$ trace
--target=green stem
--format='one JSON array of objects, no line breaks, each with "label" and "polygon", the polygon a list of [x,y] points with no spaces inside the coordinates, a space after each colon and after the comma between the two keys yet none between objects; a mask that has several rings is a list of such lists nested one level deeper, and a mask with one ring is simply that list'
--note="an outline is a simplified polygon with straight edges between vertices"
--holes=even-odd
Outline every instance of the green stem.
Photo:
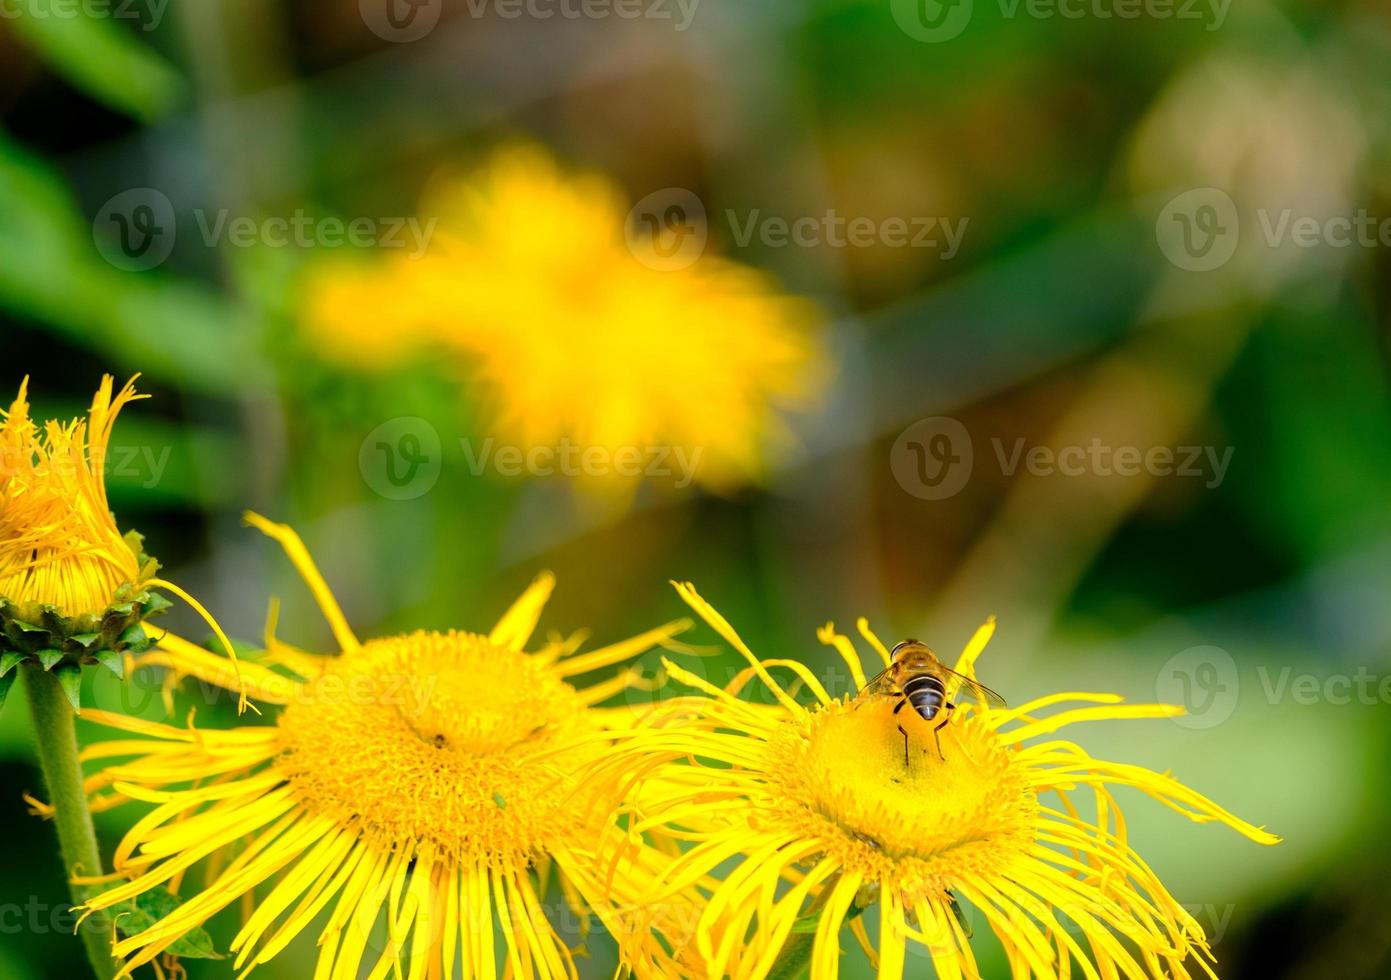
[{"label": "green stem", "polygon": [[796,980],[804,974],[809,964],[814,950],[815,932],[792,933],[785,943],[768,975],[768,980]]},{"label": "green stem", "polygon": [[[40,759],[54,815],[65,875],[79,874],[93,876],[101,874],[101,863],[92,819],[83,787],[83,777],[79,763],[73,708],[56,677],[51,672],[25,667],[27,693]],[[98,980],[111,980],[118,969],[112,957],[109,920],[104,914],[94,914],[86,919],[79,929],[92,969]],[[74,904],[81,904],[86,898],[79,885],[70,885]]]},{"label": "green stem", "polygon": [[814,952],[816,933],[814,928],[797,929],[799,925],[821,912],[829,899],[840,876],[837,872],[826,881],[810,904],[798,917],[798,923],[785,942],[768,975],[766,980],[796,980],[807,970]]}]

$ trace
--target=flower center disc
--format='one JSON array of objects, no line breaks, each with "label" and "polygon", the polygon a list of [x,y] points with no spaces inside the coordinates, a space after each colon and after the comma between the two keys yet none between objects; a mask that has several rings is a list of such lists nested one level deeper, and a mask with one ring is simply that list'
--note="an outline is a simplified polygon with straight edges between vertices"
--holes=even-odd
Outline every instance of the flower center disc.
[{"label": "flower center disc", "polygon": [[549,841],[571,836],[585,813],[585,797],[575,798],[574,772],[599,750],[597,744],[575,749],[573,742],[597,729],[576,692],[530,655],[498,647],[474,634],[419,632],[371,641],[333,661],[321,676],[306,684],[279,719],[283,751],[276,763],[309,809],[361,826],[367,834],[389,841],[431,841],[450,854],[510,864],[532,859]]},{"label": "flower center disc", "polygon": [[[786,814],[794,825],[837,841],[837,851],[846,865],[878,878],[888,865],[914,861],[918,875],[930,876],[968,868],[997,866],[1002,850],[1014,853],[1031,843],[1036,798],[1023,773],[985,725],[973,716],[958,713],[939,729],[942,757],[938,756],[931,725],[906,708],[895,717],[890,699],[858,706],[839,702],[815,713],[806,726],[785,728],[773,741],[775,794],[797,802]],[[909,734],[907,763],[904,757],[904,741],[895,724],[900,721]]]}]

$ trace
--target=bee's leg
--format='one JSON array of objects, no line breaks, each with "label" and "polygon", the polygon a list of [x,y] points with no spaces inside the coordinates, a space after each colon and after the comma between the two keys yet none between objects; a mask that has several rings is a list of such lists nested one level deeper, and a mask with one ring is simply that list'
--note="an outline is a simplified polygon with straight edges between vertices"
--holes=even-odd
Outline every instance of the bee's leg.
[{"label": "bee's leg", "polygon": [[[909,760],[909,753],[908,749],[909,737],[907,732],[900,723],[897,723],[897,729],[903,735],[904,743],[904,757],[905,767],[907,767]],[[893,714],[896,719],[899,712],[908,702],[907,698],[905,697],[900,699],[893,710]]]},{"label": "bee's leg", "polygon": [[946,724],[950,717],[950,713],[955,706],[948,701],[944,706],[946,710],[941,712],[942,721],[933,727],[934,740],[940,761],[946,761],[942,752],[940,742],[940,729]]}]

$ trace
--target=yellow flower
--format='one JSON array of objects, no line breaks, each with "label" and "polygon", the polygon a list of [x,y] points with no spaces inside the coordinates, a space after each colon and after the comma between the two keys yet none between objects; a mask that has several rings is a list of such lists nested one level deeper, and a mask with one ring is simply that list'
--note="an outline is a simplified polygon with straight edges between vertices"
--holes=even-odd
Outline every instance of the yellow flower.
[{"label": "yellow flower", "polygon": [[133,378],[113,398],[113,378],[105,376],[86,416],[66,422],[49,421],[41,428],[29,415],[26,378],[9,410],[0,412],[0,704],[17,674],[15,667],[23,662],[55,672],[76,709],[81,665],[97,662],[122,675],[124,653],[141,651],[149,643],[140,623],[170,605],[154,588],[166,589],[185,599],[206,618],[202,606],[176,586],[155,576],[159,563],[143,554],[140,534],[120,532],[108,504],[104,479],[105,460],[115,421],[124,406],[145,396],[136,394]]},{"label": "yellow flower", "polygon": [[[513,977],[561,977],[573,974],[572,951],[546,912],[578,918],[581,940],[593,910],[623,942],[634,960],[660,959],[635,912],[664,857],[650,849],[619,865],[599,864],[594,849],[618,806],[626,779],[592,779],[593,763],[605,753],[610,715],[593,706],[633,682],[632,671],[581,689],[572,678],[624,662],[690,625],[679,621],[593,652],[577,653],[578,641],[553,638],[534,654],[524,651],[554,583],[548,574],[538,579],[487,634],[424,631],[359,642],[296,533],[251,514],[247,520],[281,543],[311,588],[342,649],[336,657],[311,654],[276,640],[271,618],[263,661],[244,665],[245,684],[256,699],[283,706],[273,724],[222,731],[176,727],[94,712],[105,725],[149,738],[94,744],[84,758],[112,760],[87,782],[102,807],[130,799],[155,805],[120,843],[113,866],[129,880],[89,900],[86,911],[113,908],[156,889],[177,888],[190,866],[207,861],[208,876],[165,918],[114,945],[127,974],[232,902],[244,899],[252,910],[231,945],[238,971],[266,963],[325,912],[315,977],[355,979],[360,976],[452,977],[459,957],[467,977],[495,977],[501,963]],[[141,660],[224,687],[232,680],[225,661],[171,635]],[[559,887],[560,901],[547,897],[548,884]]]},{"label": "yellow flower", "polygon": [[106,450],[117,415],[126,404],[138,398],[131,381],[112,399],[112,380],[108,375],[95,396],[88,416],[65,424],[50,420],[42,430],[29,416],[26,378],[8,412],[0,413],[0,530],[0,593],[37,619],[39,605],[49,605],[71,616],[101,613],[111,604],[119,587],[136,584],[153,574],[154,562],[141,563],[139,553],[117,528],[107,503],[103,472]]},{"label": "yellow flower", "polygon": [[398,256],[371,270],[349,267],[323,269],[310,287],[305,323],[315,349],[349,363],[389,365],[439,350],[459,365],[493,409],[493,428],[501,443],[573,454],[569,462],[547,455],[539,465],[601,486],[632,485],[650,461],[644,451],[670,446],[684,455],[663,465],[676,485],[694,480],[721,491],[759,478],[768,454],[789,442],[779,411],[808,406],[826,383],[828,358],[816,329],[818,312],[810,302],[782,295],[766,274],[705,254],[683,269],[653,268],[638,259],[624,233],[628,205],[617,186],[600,176],[566,174],[542,149],[518,146],[502,152],[467,180],[448,182],[427,200],[425,211],[439,223],[424,257]]},{"label": "yellow flower", "polygon": [[[1115,695],[1066,693],[1043,697],[1013,709],[960,706],[940,729],[940,757],[929,726],[910,710],[893,715],[894,695],[833,699],[803,663],[755,658],[728,623],[687,584],[677,586],[684,599],[749,661],[749,668],[724,690],[669,662],[670,675],[706,695],[659,708],[648,721],[666,736],[664,746],[648,735],[621,765],[648,773],[630,834],[665,830],[693,843],[665,874],[666,887],[677,889],[702,881],[709,897],[696,934],[707,977],[762,978],[777,964],[810,962],[812,980],[837,976],[841,927],[847,923],[884,978],[901,978],[909,941],[926,948],[942,980],[978,977],[962,899],[982,915],[1003,946],[1015,977],[1187,978],[1191,956],[1209,976],[1211,955],[1203,932],[1133,849],[1111,787],[1132,786],[1197,822],[1220,821],[1259,844],[1278,841],[1162,773],[1092,757],[1071,741],[1048,737],[1065,726],[1089,720],[1170,717],[1181,709],[1162,705],[1123,706]],[[859,689],[866,687],[866,674],[852,642],[826,625],[819,637],[839,651]],[[993,631],[993,621],[977,631],[955,668],[973,679],[975,662]],[[799,705],[769,671],[789,668],[817,701],[810,708]],[[756,676],[777,702],[756,704],[736,696]],[[1096,819],[1085,818],[1072,797],[1083,786],[1095,795]],[[859,629],[886,667],[890,654],[862,619]],[[879,905],[878,942],[871,941],[861,912]],[[739,864],[712,885],[710,876],[735,858]],[[1070,702],[1086,704],[1044,715],[1045,710]],[[912,740],[906,759],[900,719]],[[677,756],[697,759],[698,765],[677,764]]]}]

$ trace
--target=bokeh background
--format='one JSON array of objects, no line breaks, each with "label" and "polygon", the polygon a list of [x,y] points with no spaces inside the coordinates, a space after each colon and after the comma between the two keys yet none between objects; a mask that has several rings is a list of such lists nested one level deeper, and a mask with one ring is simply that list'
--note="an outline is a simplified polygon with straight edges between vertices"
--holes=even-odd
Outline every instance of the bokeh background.
[{"label": "bokeh background", "polygon": [[[259,637],[269,595],[285,598],[280,635],[312,648],[329,636],[279,552],[239,522],[246,506],[298,526],[363,636],[413,627],[486,627],[541,567],[561,582],[542,626],[612,640],[682,613],[667,580],[692,578],[759,652],[830,666],[814,629],[866,615],[885,636],[917,636],[950,653],[991,613],[1001,624],[980,676],[1016,703],[1053,688],[1186,702],[1189,718],[1098,726],[1078,736],[1093,751],[1163,769],[1286,839],[1268,850],[1127,797],[1135,843],[1209,931],[1225,978],[1391,977],[1391,854],[1382,831],[1391,817],[1391,473],[1387,343],[1391,292],[1391,21],[1376,1],[1150,5],[844,0],[639,4],[633,20],[540,1],[518,9],[465,0],[379,1],[133,0],[131,6],[4,0],[0,35],[0,389],[7,401],[25,374],[40,418],[78,414],[103,373],[134,374],[152,396],[122,416],[108,482],[120,525],[144,530],[149,549],[239,637]],[[472,473],[459,445],[494,435],[466,378],[421,363],[373,374],[317,357],[303,330],[306,273],[357,248],[205,242],[198,216],[413,216],[430,178],[522,138],[546,147],[565,165],[609,174],[632,200],[688,191],[708,216],[708,251],[764,270],[823,309],[835,373],[818,408],[787,416],[799,449],[779,457],[761,483],[718,493],[645,487],[615,504],[564,478]],[[51,828],[28,814],[20,793],[43,791],[20,697],[1,713],[0,977],[18,980],[83,976],[80,945],[60,928],[65,896]],[[797,245],[735,234],[751,216],[821,216],[946,220],[964,229],[958,250],[890,243]],[[423,419],[441,439],[429,490],[395,500],[361,451],[371,434],[401,418]],[[143,187],[169,201],[179,234],[147,269],[112,252],[118,214]],[[1067,447],[1175,451],[1175,473],[1156,463],[1124,477]],[[307,977],[313,945],[299,942],[260,975]],[[142,693],[94,692],[105,706],[160,712],[153,680]],[[134,816],[119,809],[99,817],[108,848]],[[193,978],[231,976],[228,963],[186,962]],[[600,940],[586,969],[609,976],[614,955]],[[717,655],[702,662],[714,680],[734,666]],[[983,951],[986,977],[1005,976],[1004,962]],[[169,623],[195,634],[203,628],[178,609]],[[668,318],[652,309],[650,336],[663,339]],[[857,954],[846,954],[846,975],[869,975]],[[224,949],[235,915],[212,930]]]}]

